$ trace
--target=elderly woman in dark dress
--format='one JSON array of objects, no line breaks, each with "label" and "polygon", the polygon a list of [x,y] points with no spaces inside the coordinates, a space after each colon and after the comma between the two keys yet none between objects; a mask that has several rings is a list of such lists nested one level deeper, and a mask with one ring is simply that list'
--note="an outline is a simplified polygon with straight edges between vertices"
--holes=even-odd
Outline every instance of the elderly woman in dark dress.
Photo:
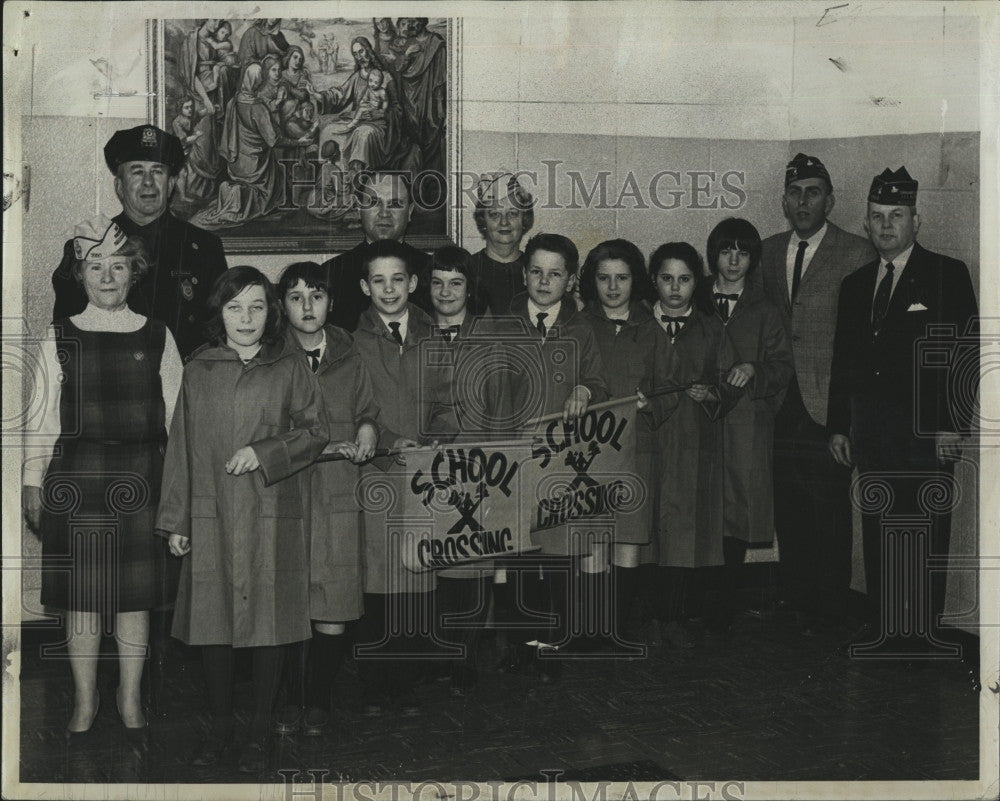
[{"label": "elderly woman in dark dress", "polygon": [[483,292],[490,311],[495,316],[508,315],[511,298],[524,290],[524,257],[520,245],[524,236],[534,225],[534,198],[520,183],[514,173],[502,172],[483,176],[477,190],[477,199],[473,215],[478,229],[486,241],[485,248],[474,255],[473,270],[475,280]]},{"label": "elderly woman in dark dress", "polygon": [[67,645],[75,689],[74,708],[66,730],[68,736],[89,731],[98,711],[97,669],[103,614],[112,618],[119,653],[118,711],[126,728],[136,730],[146,726],[140,699],[140,683],[149,631],[149,610],[170,602],[177,583],[167,580],[169,555],[163,542],[153,535],[166,435],[180,383],[182,364],[172,335],[163,323],[134,313],[125,303],[131,286],[147,269],[143,245],[108,219],[76,226],[74,275],[86,292],[88,304],[82,313],[54,321],[42,346],[35,382],[46,390],[46,407],[38,441],[27,452],[22,506],[29,524],[41,533],[43,555],[42,604],[66,611]]}]

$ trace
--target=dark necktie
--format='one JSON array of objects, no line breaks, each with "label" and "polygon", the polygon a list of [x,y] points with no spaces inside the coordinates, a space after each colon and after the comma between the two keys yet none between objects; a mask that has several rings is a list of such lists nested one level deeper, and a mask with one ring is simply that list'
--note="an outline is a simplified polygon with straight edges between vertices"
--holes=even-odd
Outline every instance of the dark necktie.
[{"label": "dark necktie", "polygon": [[387,323],[392,337],[401,348],[403,344],[403,340],[400,331],[400,323],[397,321]]},{"label": "dark necktie", "polygon": [[660,318],[662,322],[666,323],[668,332],[671,338],[674,339],[683,327],[687,319],[683,317],[671,317],[667,315],[661,315]]},{"label": "dark necktie", "polygon": [[878,333],[886,315],[889,306],[892,290],[894,266],[891,261],[886,264],[886,273],[880,282],[875,293],[872,311],[872,326],[874,331]]},{"label": "dark necktie", "polygon": [[623,328],[626,325],[627,321],[626,319],[613,319],[612,321],[615,326],[615,334],[617,335]]},{"label": "dark necktie", "polygon": [[437,332],[441,334],[445,342],[451,342],[458,334],[460,330],[460,325],[447,326],[437,327]]},{"label": "dark necktie", "polygon": [[309,359],[311,368],[313,372],[317,371],[320,363],[321,349],[316,347],[316,349],[304,351]]},{"label": "dark necktie", "polygon": [[719,312],[724,322],[729,320],[730,315],[730,302],[736,303],[739,299],[739,294],[714,293],[715,298]]},{"label": "dark necktie", "polygon": [[545,312],[541,312],[536,315],[537,319],[536,328],[541,334],[544,339],[547,333],[547,329],[544,320],[549,314]]},{"label": "dark necktie", "polygon": [[801,280],[802,272],[804,264],[804,255],[809,243],[802,239],[798,244],[798,249],[795,258],[792,280],[791,295],[791,300],[794,304]]}]

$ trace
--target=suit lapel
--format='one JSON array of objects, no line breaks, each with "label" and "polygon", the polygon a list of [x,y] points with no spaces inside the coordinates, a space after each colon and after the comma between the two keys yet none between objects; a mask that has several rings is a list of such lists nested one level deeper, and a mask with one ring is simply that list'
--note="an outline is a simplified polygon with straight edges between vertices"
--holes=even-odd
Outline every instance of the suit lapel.
[{"label": "suit lapel", "polygon": [[775,284],[779,288],[785,312],[790,314],[791,308],[789,298],[789,289],[787,271],[787,251],[793,232],[792,230],[782,237],[783,243],[779,253],[776,254],[777,259],[773,266]]}]

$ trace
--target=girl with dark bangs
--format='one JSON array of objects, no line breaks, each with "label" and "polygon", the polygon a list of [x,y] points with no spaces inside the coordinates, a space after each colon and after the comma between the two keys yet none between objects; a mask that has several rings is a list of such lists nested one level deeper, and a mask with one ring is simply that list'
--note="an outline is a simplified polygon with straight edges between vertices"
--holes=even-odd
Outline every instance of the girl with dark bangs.
[{"label": "girl with dark bangs", "polygon": [[310,637],[308,533],[303,514],[303,487],[297,472],[311,464],[328,442],[326,416],[316,383],[304,358],[282,337],[280,308],[269,280],[255,268],[240,265],[217,278],[210,297],[209,343],[194,353],[185,367],[166,452],[161,500],[156,523],[157,532],[168,538],[172,553],[184,558],[172,634],[187,644],[201,646],[212,717],[211,731],[191,756],[195,765],[211,765],[219,760],[233,739],[233,666],[236,647],[252,649],[254,710],[248,739],[239,762],[240,770],[251,774],[262,768],[285,644]]},{"label": "girl with dark bangs", "polygon": [[[652,379],[653,355],[663,334],[652,317],[651,303],[656,300],[655,290],[645,267],[645,259],[638,247],[623,238],[601,242],[588,254],[581,271],[580,292],[585,304],[585,313],[594,331],[600,351],[604,378],[613,395],[624,396],[641,389],[648,391]],[[619,640],[624,639],[631,607],[642,586],[644,601],[655,606],[655,583],[640,581],[640,565],[644,554],[647,562],[656,562],[650,546],[653,527],[653,492],[648,492],[648,502],[632,513],[616,514],[612,564],[615,618],[615,631]],[[595,608],[607,607],[612,602],[607,596],[608,553],[602,548],[581,561],[582,597]],[[654,484],[652,468],[655,436],[647,415],[636,417],[637,430],[636,449],[637,477],[650,489]],[[676,404],[676,395],[665,402]]]},{"label": "girl with dark bangs", "polygon": [[736,360],[725,381],[738,392],[738,402],[724,420],[725,481],[724,549],[725,567],[712,581],[713,620],[725,628],[734,613],[734,593],[739,582],[748,545],[763,546],[771,544],[774,530],[773,488],[773,449],[774,419],[794,370],[790,343],[777,307],[767,300],[759,284],[747,281],[747,276],[759,267],[762,250],[761,239],[755,227],[745,219],[729,218],[719,223],[709,235],[706,248],[709,268],[713,275],[716,312],[736,350]]},{"label": "girl with dark bangs", "polygon": [[[686,242],[662,244],[650,257],[649,272],[659,296],[652,311],[662,335],[654,352],[652,394],[645,412],[651,416],[656,433],[654,471],[658,484],[655,524],[660,582],[660,616],[663,638],[673,648],[690,648],[694,644],[682,621],[685,598],[691,588],[695,569],[722,565],[723,501],[722,418],[739,397],[723,381],[736,357],[719,317],[705,307],[702,262],[696,250]],[[669,389],[683,390],[672,394],[657,394]]]}]

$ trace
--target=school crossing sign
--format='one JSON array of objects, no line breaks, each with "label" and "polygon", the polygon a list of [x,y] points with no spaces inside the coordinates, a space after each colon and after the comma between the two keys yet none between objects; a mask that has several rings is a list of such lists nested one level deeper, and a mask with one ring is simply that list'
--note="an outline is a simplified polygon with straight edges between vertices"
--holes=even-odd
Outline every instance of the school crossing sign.
[{"label": "school crossing sign", "polygon": [[624,402],[609,407],[602,403],[575,421],[545,420],[538,425],[532,437],[517,442],[470,444],[415,452],[407,456],[408,474],[404,494],[406,518],[426,521],[422,536],[407,538],[403,550],[403,561],[410,570],[421,571],[525,552],[540,547],[532,533],[564,527],[576,520],[600,519],[612,525],[615,513],[628,513],[646,500],[645,486],[635,470],[635,402]]}]

